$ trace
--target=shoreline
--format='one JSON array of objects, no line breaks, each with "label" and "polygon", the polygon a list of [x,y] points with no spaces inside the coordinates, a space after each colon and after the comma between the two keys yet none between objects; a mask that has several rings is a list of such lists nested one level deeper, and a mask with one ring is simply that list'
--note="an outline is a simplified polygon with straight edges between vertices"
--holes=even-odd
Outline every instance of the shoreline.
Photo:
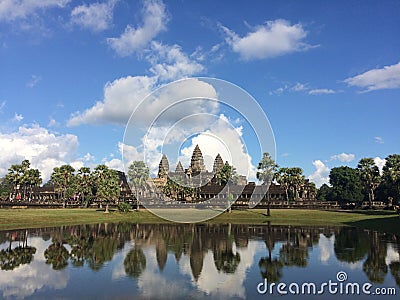
[{"label": "shoreline", "polygon": [[[247,209],[245,210],[234,210],[230,213],[225,212],[212,219],[201,222],[198,224],[224,224],[228,223],[235,224],[240,224],[263,225],[269,224],[274,225],[294,225],[299,226],[304,225],[325,226],[353,226],[390,233],[400,234],[400,218],[396,213],[389,211],[365,211],[294,209],[275,209],[271,210],[271,216],[267,217],[265,209]],[[0,230],[11,230],[44,227],[53,227],[67,225],[94,224],[95,223],[113,223],[126,222],[134,224],[144,224],[173,223],[157,216],[145,209],[141,209],[139,212],[133,211],[126,213],[111,210],[110,213],[104,213],[104,210],[94,209],[67,209],[0,209]],[[185,213],[191,214],[196,213],[196,209],[186,209]]]}]

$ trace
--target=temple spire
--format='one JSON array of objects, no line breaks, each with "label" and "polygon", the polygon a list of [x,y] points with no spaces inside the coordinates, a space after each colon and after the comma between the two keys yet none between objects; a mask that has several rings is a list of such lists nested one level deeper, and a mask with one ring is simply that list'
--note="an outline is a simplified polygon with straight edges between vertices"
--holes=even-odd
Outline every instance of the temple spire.
[{"label": "temple spire", "polygon": [[193,172],[197,173],[198,172],[202,172],[206,171],[206,170],[202,153],[198,145],[196,145],[192,155],[191,161],[191,165],[190,166],[193,171]]},{"label": "temple spire", "polygon": [[158,175],[161,179],[162,178],[168,177],[167,176],[169,172],[169,163],[167,158],[165,154],[163,154],[162,158],[159,164],[159,170]]}]

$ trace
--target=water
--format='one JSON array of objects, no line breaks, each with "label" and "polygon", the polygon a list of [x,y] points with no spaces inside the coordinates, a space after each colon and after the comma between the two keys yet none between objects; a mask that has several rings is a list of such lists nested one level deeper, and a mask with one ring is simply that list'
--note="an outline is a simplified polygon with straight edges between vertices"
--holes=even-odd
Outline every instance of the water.
[{"label": "water", "polygon": [[[355,295],[346,294],[345,284],[339,291],[340,284],[356,283],[362,288],[363,283],[371,283],[370,292],[375,293],[377,288],[396,295],[376,296],[369,295],[367,299],[397,299],[400,292],[400,236],[344,227],[318,227],[230,225],[176,225],[164,224],[140,225],[123,223],[57,227],[51,228],[6,231],[0,232],[0,298],[9,299],[224,299],[264,299],[268,298],[301,299],[365,299],[365,294]],[[296,292],[296,284],[300,294],[303,283],[315,283],[317,295],[309,295],[306,286],[303,294],[294,296],[291,292]],[[337,285],[338,290],[334,296],[326,287],[320,288],[330,281]],[[285,283],[287,295],[280,295],[276,288],[279,283]],[[339,273],[348,277],[343,282],[337,278]],[[256,287],[262,292],[267,287],[265,294],[260,294]]]}]

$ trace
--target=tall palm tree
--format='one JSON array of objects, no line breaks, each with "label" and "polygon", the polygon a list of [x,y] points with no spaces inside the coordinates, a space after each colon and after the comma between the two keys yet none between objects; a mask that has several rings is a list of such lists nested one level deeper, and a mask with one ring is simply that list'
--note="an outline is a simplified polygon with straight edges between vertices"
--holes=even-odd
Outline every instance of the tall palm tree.
[{"label": "tall palm tree", "polygon": [[129,166],[128,175],[129,179],[135,190],[135,195],[137,206],[137,211],[140,208],[139,191],[143,191],[146,187],[146,183],[149,177],[149,169],[143,161],[135,161]]},{"label": "tall palm tree", "polygon": [[374,200],[374,192],[379,185],[381,181],[381,178],[379,170],[374,161],[373,158],[362,158],[359,162],[357,168],[359,172],[361,180],[368,194],[369,204],[370,208],[372,208],[372,203]]},{"label": "tall palm tree", "polygon": [[26,181],[29,187],[30,191],[29,197],[31,200],[33,192],[32,191],[33,187],[39,186],[42,182],[42,180],[40,172],[38,169],[29,169],[27,172],[27,177]]},{"label": "tall palm tree", "polygon": [[[257,168],[258,170],[256,174],[257,179],[263,182],[264,185],[269,185],[273,179],[277,171],[278,167],[278,166],[275,162],[271,157],[269,153],[263,153],[263,156]],[[270,216],[270,194],[268,190],[267,193],[267,216]]]},{"label": "tall palm tree", "polygon": [[62,165],[60,168],[56,167],[53,169],[53,173],[51,175],[51,180],[57,187],[61,188],[63,205],[65,208],[66,200],[66,194],[67,190],[72,182],[74,178],[74,174],[75,170],[72,166],[68,165]]},{"label": "tall palm tree", "polygon": [[96,197],[101,201],[106,201],[106,213],[108,210],[110,200],[117,200],[120,194],[119,177],[117,171],[110,169],[105,165],[98,165],[94,170],[93,174],[93,178],[97,188]]},{"label": "tall palm tree", "polygon": [[[90,195],[91,191],[92,181],[91,172],[89,167],[82,167],[78,170],[77,177],[77,183],[78,187],[81,197],[81,204],[82,206],[85,202],[85,197],[86,195]],[[86,206],[88,206],[89,202],[87,198],[86,201]]]},{"label": "tall palm tree", "polygon": [[21,165],[15,164],[13,164],[8,170],[8,174],[6,174],[6,177],[7,181],[13,184],[13,192],[11,197],[10,195],[10,198],[14,198],[16,197],[18,193],[18,189],[20,186],[23,174],[22,172]]},{"label": "tall palm tree", "polygon": [[287,202],[289,199],[288,195],[288,191],[290,183],[289,178],[289,172],[288,174],[289,168],[283,167],[281,168],[279,168],[277,173],[275,173],[275,178],[277,182],[277,183],[283,187],[285,191],[285,196]]}]

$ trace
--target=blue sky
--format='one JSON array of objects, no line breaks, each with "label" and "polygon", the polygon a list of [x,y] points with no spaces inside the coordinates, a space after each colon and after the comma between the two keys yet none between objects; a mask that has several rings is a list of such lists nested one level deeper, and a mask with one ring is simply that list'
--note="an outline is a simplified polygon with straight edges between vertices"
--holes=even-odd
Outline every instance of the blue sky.
[{"label": "blue sky", "polygon": [[[58,0],[37,1],[19,0],[0,0],[0,176],[5,174],[10,164],[28,157],[47,179],[54,166],[69,162],[76,167],[105,163],[112,167],[122,168],[123,135],[128,118],[141,99],[156,88],[185,77],[216,77],[236,84],[254,97],[269,119],[276,140],[276,160],[280,166],[301,166],[308,177],[319,185],[327,180],[330,168],[341,165],[355,166],[361,157],[373,157],[381,166],[385,157],[400,150],[399,126],[400,92],[400,3],[396,1],[247,1],[80,1]],[[249,149],[248,154],[254,168],[260,158]],[[213,113],[224,121],[220,111],[204,106],[205,110]],[[227,136],[231,133],[224,124],[219,127],[221,134]],[[228,117],[228,122],[238,131],[241,127]],[[182,151],[188,154],[194,146],[189,143]],[[136,145],[134,150],[140,152],[140,146]]]}]

